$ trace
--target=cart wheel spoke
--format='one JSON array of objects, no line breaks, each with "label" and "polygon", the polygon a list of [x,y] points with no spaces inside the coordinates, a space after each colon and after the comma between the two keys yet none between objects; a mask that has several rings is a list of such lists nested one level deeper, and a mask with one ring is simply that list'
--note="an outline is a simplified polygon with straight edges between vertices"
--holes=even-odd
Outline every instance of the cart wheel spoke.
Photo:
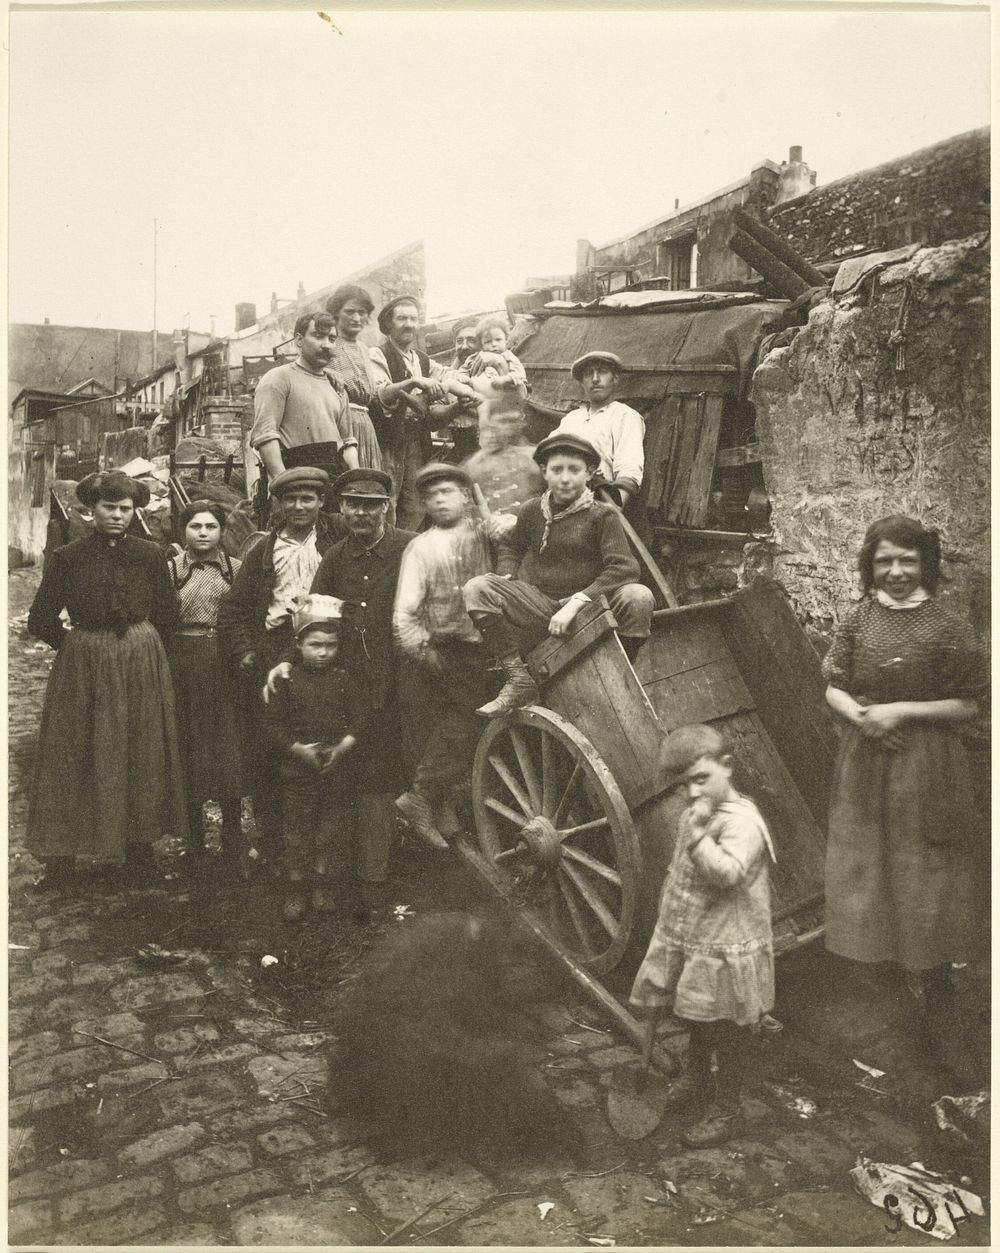
[{"label": "cart wheel spoke", "polygon": [[558,827],[565,808],[572,796],[576,784],[582,773],[582,763],[576,762],[554,814],[551,819],[554,826]]},{"label": "cart wheel spoke", "polygon": [[570,845],[563,844],[562,855],[581,865],[620,889],[622,885],[622,878],[612,867],[587,853]]},{"label": "cart wheel spoke", "polygon": [[541,787],[535,763],[532,757],[530,748],[523,733],[519,729],[511,727],[510,736],[526,787],[533,816],[541,812]]},{"label": "cart wheel spoke", "polygon": [[601,924],[611,939],[616,939],[618,935],[618,923],[594,886],[586,881],[580,873],[574,866],[565,863],[561,868],[562,873],[569,878],[591,911]]},{"label": "cart wheel spoke", "polygon": [[593,957],[595,953],[584,919],[574,893],[566,878],[564,872],[560,869],[557,873],[557,877],[560,894],[584,952],[589,957]]},{"label": "cart wheel spoke", "polygon": [[488,759],[492,767],[504,783],[522,810],[526,818],[530,820],[535,814],[531,806],[529,798],[524,791],[505,762],[498,755],[490,755]]},{"label": "cart wheel spoke", "polygon": [[602,817],[565,829],[559,830],[558,834],[561,840],[565,841],[571,837],[580,835],[601,829],[607,829],[610,825],[607,816]]},{"label": "cart wheel spoke", "polygon": [[542,806],[541,811],[543,816],[552,818],[558,802],[557,756],[553,737],[542,731],[541,735],[542,785]]},{"label": "cart wheel spoke", "polygon": [[485,798],[483,803],[494,812],[505,818],[513,824],[520,830],[524,825],[524,817],[513,810],[494,797],[490,796]]}]

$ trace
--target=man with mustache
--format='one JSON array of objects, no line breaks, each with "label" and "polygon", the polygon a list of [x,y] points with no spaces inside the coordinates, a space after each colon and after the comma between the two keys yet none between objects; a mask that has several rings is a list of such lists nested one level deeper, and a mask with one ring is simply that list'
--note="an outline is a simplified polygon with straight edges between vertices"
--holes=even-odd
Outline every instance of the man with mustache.
[{"label": "man with mustache", "polygon": [[286,468],[307,465],[325,469],[331,478],[345,468],[352,469],[358,466],[357,440],[352,436],[345,436],[348,406],[346,397],[338,388],[327,370],[337,335],[334,319],[326,313],[309,312],[300,316],[295,325],[296,360],[268,371],[259,382],[254,397],[255,420],[251,432],[251,444],[258,452],[269,480],[273,481]]}]

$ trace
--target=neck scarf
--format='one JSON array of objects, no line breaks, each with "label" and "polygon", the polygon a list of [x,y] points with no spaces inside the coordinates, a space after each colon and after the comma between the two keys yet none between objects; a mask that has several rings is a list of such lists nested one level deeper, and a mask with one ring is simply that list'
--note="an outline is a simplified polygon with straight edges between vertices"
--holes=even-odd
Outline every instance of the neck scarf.
[{"label": "neck scarf", "polygon": [[540,507],[545,523],[544,531],[539,549],[539,553],[543,552],[547,544],[551,528],[553,524],[573,514],[590,508],[594,502],[593,491],[585,487],[579,498],[566,508],[557,512],[553,512],[551,489],[547,490],[540,499]]},{"label": "neck scarf", "polygon": [[875,595],[878,603],[890,610],[904,610],[913,609],[930,599],[930,594],[921,586],[907,597],[901,600],[894,599],[882,589],[876,589]]}]

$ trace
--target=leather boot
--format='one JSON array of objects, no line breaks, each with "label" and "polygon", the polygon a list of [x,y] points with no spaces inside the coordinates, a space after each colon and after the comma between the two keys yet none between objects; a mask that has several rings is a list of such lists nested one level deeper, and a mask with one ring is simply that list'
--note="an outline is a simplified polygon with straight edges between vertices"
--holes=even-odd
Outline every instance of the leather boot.
[{"label": "leather boot", "polygon": [[498,658],[507,680],[494,700],[488,702],[476,710],[477,715],[487,719],[499,716],[512,710],[535,702],[538,698],[537,687],[520,655],[517,652]]},{"label": "leather boot", "polygon": [[741,1095],[752,1041],[748,1030],[727,1022],[716,1023],[716,1050],[718,1062],[717,1097],[709,1106],[700,1120],[685,1131],[680,1137],[683,1144],[694,1149],[712,1147],[722,1144],[739,1133],[742,1126]]},{"label": "leather boot", "polygon": [[396,798],[395,805],[412,829],[431,847],[438,850],[447,850],[448,844],[434,824],[431,806],[427,799],[414,789]]},{"label": "leather boot", "polygon": [[458,834],[462,829],[462,825],[458,817],[453,800],[449,797],[443,797],[433,804],[433,822],[442,836],[447,840]]},{"label": "leather boot", "polygon": [[714,1040],[711,1023],[690,1022],[689,1042],[684,1073],[670,1087],[667,1095],[665,1109],[676,1109],[710,1101],[715,1094],[715,1087],[711,1071],[711,1059]]}]

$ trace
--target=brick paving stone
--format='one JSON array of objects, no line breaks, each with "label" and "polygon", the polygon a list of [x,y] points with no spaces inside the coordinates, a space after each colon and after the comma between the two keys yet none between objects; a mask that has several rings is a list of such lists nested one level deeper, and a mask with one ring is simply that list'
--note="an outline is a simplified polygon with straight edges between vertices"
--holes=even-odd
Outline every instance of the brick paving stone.
[{"label": "brick paving stone", "polygon": [[93,923],[78,921],[59,921],[45,932],[45,942],[52,947],[69,943],[84,943],[91,940],[93,935]]},{"label": "brick paving stone", "polygon": [[144,1029],[144,1022],[133,1013],[111,1013],[100,1017],[89,1017],[72,1023],[73,1032],[85,1032],[113,1040],[132,1035],[140,1036]]},{"label": "brick paving stone", "polygon": [[583,1055],[600,1046],[602,1038],[592,1033],[573,1029],[570,1023],[570,1029],[559,1034],[548,1036],[545,1042],[547,1050],[554,1053],[570,1055]]},{"label": "brick paving stone", "polygon": [[590,1064],[599,1068],[612,1067],[639,1062],[639,1052],[634,1048],[622,1045],[617,1045],[612,1047],[602,1048],[587,1053],[586,1059]]},{"label": "brick paving stone", "polygon": [[66,1159],[53,1166],[23,1174],[9,1183],[8,1194],[11,1201],[18,1202],[84,1188],[107,1179],[111,1172],[109,1166],[98,1159]]},{"label": "brick paving stone", "polygon": [[166,1216],[160,1206],[141,1204],[127,1210],[100,1217],[86,1223],[76,1224],[50,1238],[52,1243],[90,1246],[106,1244],[114,1245],[146,1243],[135,1238],[144,1235],[164,1223]]},{"label": "brick paving stone", "polygon": [[50,1031],[45,1031],[9,1040],[8,1045],[8,1055],[11,1059],[16,1058],[19,1063],[40,1058],[58,1051],[62,1040],[58,1033]]},{"label": "brick paving stone", "polygon": [[257,1136],[257,1140],[263,1150],[273,1156],[281,1156],[293,1152],[316,1148],[316,1142],[306,1129],[294,1124],[270,1130]]},{"label": "brick paving stone", "polygon": [[154,1034],[152,1052],[169,1054],[186,1053],[197,1047],[199,1043],[208,1043],[216,1041],[220,1038],[219,1029],[211,1022],[199,1022],[192,1026],[178,1028]]},{"label": "brick paving stone", "polygon": [[688,1229],[686,1243],[693,1243],[690,1237],[698,1231],[707,1243],[720,1248],[749,1246],[780,1247],[802,1245],[801,1235],[775,1214],[755,1208],[747,1208],[730,1213],[718,1223],[699,1228]]},{"label": "brick paving stone", "polygon": [[311,1088],[324,1087],[328,1080],[328,1066],[324,1059],[316,1055],[290,1052],[282,1056],[271,1054],[258,1055],[249,1062],[247,1067],[257,1085],[259,1094],[263,1096],[288,1096],[293,1094],[297,1087],[292,1077],[299,1079]]},{"label": "brick paving stone", "polygon": [[[579,1214],[601,1219],[606,1223],[616,1223],[644,1208],[643,1197],[647,1195],[661,1195],[658,1185],[653,1175],[624,1170],[603,1177],[568,1179],[562,1182],[562,1188]],[[614,1231],[620,1243],[630,1243],[626,1239]]]},{"label": "brick paving stone", "polygon": [[[547,1198],[540,1196],[519,1198],[498,1205],[449,1229],[447,1233],[449,1241],[473,1247],[496,1245],[537,1247],[542,1246],[564,1247],[582,1244],[590,1247],[582,1237],[573,1230],[559,1227],[560,1217],[554,1209],[543,1222],[536,1205]],[[428,1221],[427,1229],[435,1225]]]},{"label": "brick paving stone", "polygon": [[[797,1226],[815,1243],[829,1244],[834,1237],[838,1245],[854,1246],[886,1243],[886,1213],[855,1193],[803,1191],[786,1193],[777,1202],[784,1219]],[[936,1242],[929,1236],[920,1242],[932,1245]],[[800,1236],[796,1243],[804,1243]]]},{"label": "brick paving stone", "polygon": [[49,1141],[49,1137],[31,1125],[12,1128],[7,1138],[9,1171],[12,1176],[18,1171],[23,1172],[28,1169]]},{"label": "brick paving stone", "polygon": [[162,1064],[136,1059],[134,1066],[120,1068],[101,1075],[97,1081],[97,1089],[101,1094],[115,1093],[150,1084],[158,1080],[169,1079],[169,1072]]},{"label": "brick paving stone", "polygon": [[46,1239],[53,1226],[53,1203],[48,1200],[37,1200],[11,1208],[8,1215],[8,1238],[14,1242],[26,1241],[33,1235],[40,1232],[40,1239]]},{"label": "brick paving stone", "polygon": [[166,1120],[171,1123],[191,1118],[201,1118],[209,1114],[229,1108],[246,1100],[244,1091],[236,1081],[227,1075],[210,1072],[203,1072],[175,1082],[164,1084],[156,1090],[158,1103]]},{"label": "brick paving stone", "polygon": [[229,1020],[229,1028],[236,1034],[250,1037],[257,1040],[269,1039],[277,1036],[288,1029],[283,1024],[272,1019],[262,1018],[235,1017]]},{"label": "brick paving stone", "polygon": [[215,1247],[221,1242],[214,1228],[208,1224],[192,1223],[176,1225],[169,1224],[150,1234],[147,1243],[160,1247]]},{"label": "brick paving stone", "polygon": [[[594,1077],[586,1081],[579,1079],[571,1079],[568,1083],[562,1082],[557,1085],[553,1084],[553,1094],[562,1105],[569,1109],[582,1109],[591,1107],[599,1100],[598,1093],[599,1085]],[[547,1076],[558,1072],[548,1071]]]},{"label": "brick paving stone", "polygon": [[774,1151],[800,1165],[815,1175],[822,1178],[846,1176],[846,1172],[854,1165],[856,1154],[850,1147],[839,1140],[822,1134],[810,1128],[801,1128],[776,1137],[773,1143]]},{"label": "brick paving stone", "polygon": [[212,1182],[180,1192],[176,1198],[177,1205],[185,1213],[198,1213],[227,1205],[231,1207],[241,1200],[283,1191],[285,1185],[274,1171],[267,1169],[257,1169],[247,1173],[227,1176]]},{"label": "brick paving stone", "polygon": [[297,1186],[307,1188],[311,1185],[327,1183],[361,1168],[371,1165],[371,1156],[365,1149],[353,1146],[332,1148],[312,1155],[299,1154],[288,1162],[290,1177]]},{"label": "brick paving stone", "polygon": [[358,1179],[364,1193],[381,1212],[394,1220],[394,1225],[419,1212],[432,1202],[449,1193],[450,1197],[433,1211],[434,1220],[426,1225],[433,1226],[451,1216],[480,1204],[496,1193],[497,1189],[486,1177],[457,1158],[424,1158],[413,1161],[373,1166]]},{"label": "brick paving stone", "polygon": [[65,1024],[79,1020],[94,1013],[94,995],[85,991],[78,991],[73,993],[57,996],[37,1005],[35,1009],[35,1025],[41,1028],[65,1029]]},{"label": "brick paving stone", "polygon": [[206,1126],[210,1134],[217,1137],[232,1135],[249,1135],[261,1127],[297,1120],[303,1116],[302,1111],[298,1110],[286,1103],[267,1103],[248,1109],[235,1110],[215,1115],[206,1121]]},{"label": "brick paving stone", "polygon": [[69,985],[68,979],[54,972],[49,972],[24,978],[19,977],[11,981],[9,991],[10,1000],[17,1005],[52,997],[66,989]]},{"label": "brick paving stone", "polygon": [[196,1053],[184,1066],[185,1070],[195,1071],[217,1065],[228,1064],[234,1061],[239,1061],[259,1056],[259,1050],[256,1044],[248,1042],[237,1042],[210,1051]]},{"label": "brick paving stone", "polygon": [[381,1239],[375,1227],[357,1211],[357,1206],[348,1194],[331,1190],[326,1193],[302,1197],[286,1195],[251,1204],[236,1211],[232,1217],[233,1242],[238,1245],[265,1245],[290,1247],[371,1245]]},{"label": "brick paving stone", "polygon": [[62,1224],[75,1223],[84,1219],[88,1219],[120,1209],[131,1203],[135,1204],[162,1195],[164,1191],[164,1182],[154,1175],[129,1179],[125,1178],[106,1185],[63,1197],[59,1203],[59,1219]]},{"label": "brick paving stone", "polygon": [[74,987],[80,987],[105,986],[118,973],[128,974],[132,971],[125,963],[89,962],[74,965],[70,973],[71,982]]},{"label": "brick paving stone", "polygon": [[82,1083],[75,1081],[68,1083],[37,1090],[25,1095],[8,1099],[8,1118],[11,1123],[17,1124],[45,1111],[67,1105],[85,1099],[88,1094]]},{"label": "brick paving stone", "polygon": [[[69,955],[58,951],[51,951],[31,960],[30,965],[33,975],[40,975],[54,973],[67,972],[72,963]],[[15,964],[11,962],[11,976],[13,977],[15,970]]]},{"label": "brick paving stone", "polygon": [[205,1138],[205,1128],[198,1122],[191,1123],[160,1129],[119,1151],[118,1160],[122,1167],[129,1170],[142,1169],[172,1155],[192,1148]]},{"label": "brick paving stone", "polygon": [[288,1051],[309,1050],[318,1048],[325,1044],[333,1041],[334,1034],[331,1030],[322,1032],[305,1032],[281,1035],[272,1041],[271,1050],[276,1053],[284,1053]]},{"label": "brick paving stone", "polygon": [[114,986],[108,993],[108,999],[119,1009],[139,1010],[166,1003],[200,997],[202,993],[202,987],[191,975],[178,972],[169,972],[141,978],[132,977],[124,986]]},{"label": "brick paving stone", "polygon": [[8,1038],[14,1038],[26,1034],[34,1023],[36,1012],[34,1007],[23,1006],[21,1007],[9,1007],[8,1012]]},{"label": "brick paving stone", "polygon": [[170,1164],[179,1182],[186,1184],[209,1180],[223,1175],[234,1174],[250,1170],[253,1164],[248,1144],[237,1142],[228,1144],[215,1144],[173,1160]]},{"label": "brick paving stone", "polygon": [[108,1049],[98,1046],[70,1049],[57,1054],[18,1060],[11,1066],[11,1086],[14,1091],[20,1093],[50,1086],[60,1081],[94,1073],[107,1066]]}]

